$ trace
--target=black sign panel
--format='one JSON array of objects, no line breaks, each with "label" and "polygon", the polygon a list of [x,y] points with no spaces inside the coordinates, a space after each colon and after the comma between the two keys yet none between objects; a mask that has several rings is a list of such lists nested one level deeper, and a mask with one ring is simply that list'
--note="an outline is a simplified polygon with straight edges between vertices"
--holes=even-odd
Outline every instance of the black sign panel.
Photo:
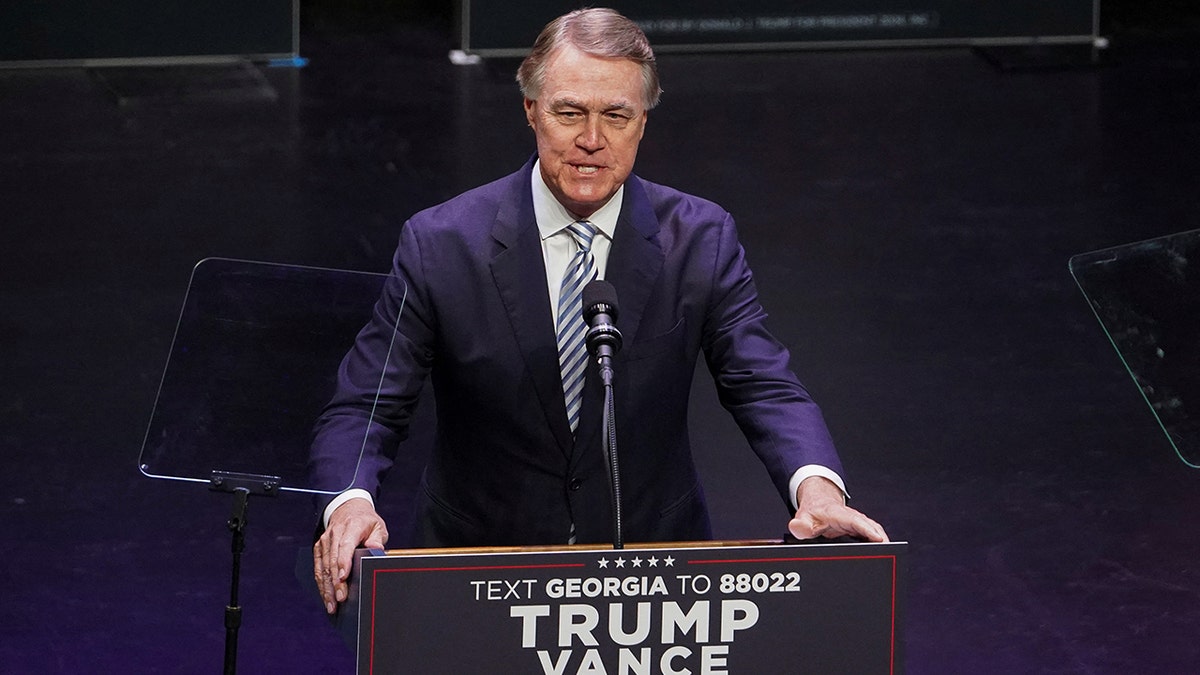
[{"label": "black sign panel", "polygon": [[[837,42],[965,43],[1016,38],[1070,38],[1085,42],[1094,36],[1097,7],[1095,0],[996,0],[992,2],[967,2],[960,0],[743,0],[734,3],[727,0],[629,0],[604,3],[638,22],[658,51],[693,48],[755,48]],[[555,17],[578,7],[579,3],[556,0],[540,0],[515,3],[496,0],[470,0],[464,3],[462,43],[463,50],[484,55],[517,55],[528,50],[543,25]]]},{"label": "black sign panel", "polygon": [[113,0],[109,2],[90,2],[86,0],[63,0],[55,2],[10,2],[0,6],[0,61],[58,61],[226,56],[284,56],[296,53],[297,0],[208,0],[201,2],[186,0]]},{"label": "black sign panel", "polygon": [[359,673],[439,672],[576,674],[835,672],[894,673],[903,671],[900,634],[904,606],[905,544],[829,544],[599,550],[566,549],[553,551],[456,555],[394,555],[362,558],[359,639]]}]

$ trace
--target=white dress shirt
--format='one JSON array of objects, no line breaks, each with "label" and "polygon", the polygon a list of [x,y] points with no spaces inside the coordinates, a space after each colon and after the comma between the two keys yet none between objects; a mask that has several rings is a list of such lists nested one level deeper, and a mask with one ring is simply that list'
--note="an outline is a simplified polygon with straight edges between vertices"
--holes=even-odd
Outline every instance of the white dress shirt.
[{"label": "white dress shirt", "polygon": [[[569,212],[554,196],[540,174],[540,160],[534,164],[532,185],[534,213],[541,239],[553,325],[558,326],[558,304],[564,273],[578,249],[578,243],[566,228],[580,219]],[[608,258],[618,217],[622,206],[624,190],[623,185],[605,205],[585,219],[597,227],[599,233],[592,241],[591,252],[596,263],[597,279],[605,279]]]}]

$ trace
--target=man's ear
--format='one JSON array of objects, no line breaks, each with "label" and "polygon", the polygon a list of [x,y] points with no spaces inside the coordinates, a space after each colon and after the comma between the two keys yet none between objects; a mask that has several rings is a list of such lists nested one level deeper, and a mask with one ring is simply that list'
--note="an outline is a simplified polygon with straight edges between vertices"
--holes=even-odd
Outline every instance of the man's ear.
[{"label": "man's ear", "polygon": [[534,124],[534,116],[536,104],[536,100],[525,98],[523,103],[528,125],[532,127]]}]

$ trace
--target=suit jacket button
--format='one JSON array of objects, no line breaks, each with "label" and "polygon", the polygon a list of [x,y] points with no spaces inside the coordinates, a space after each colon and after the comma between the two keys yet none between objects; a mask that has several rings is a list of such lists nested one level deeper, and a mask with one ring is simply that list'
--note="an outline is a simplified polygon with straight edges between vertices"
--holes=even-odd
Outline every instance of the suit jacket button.
[{"label": "suit jacket button", "polygon": [[577,491],[581,488],[582,482],[580,479],[576,478],[570,481],[567,488],[571,491]]}]

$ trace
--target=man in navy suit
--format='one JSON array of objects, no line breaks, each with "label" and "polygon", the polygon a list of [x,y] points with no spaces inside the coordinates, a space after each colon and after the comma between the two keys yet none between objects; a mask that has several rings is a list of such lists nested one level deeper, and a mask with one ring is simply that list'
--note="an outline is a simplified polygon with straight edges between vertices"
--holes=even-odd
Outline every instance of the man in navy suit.
[{"label": "man in navy suit", "polygon": [[314,547],[314,575],[330,613],[344,598],[354,548],[384,547],[388,533],[372,502],[381,480],[391,465],[425,379],[433,382],[438,419],[434,447],[418,495],[418,544],[429,546],[565,544],[611,541],[611,504],[601,444],[601,386],[590,364],[576,426],[569,418],[556,334],[561,280],[583,246],[566,228],[584,219],[596,233],[590,244],[596,276],[614,284],[625,345],[614,360],[625,538],[629,541],[678,541],[710,538],[709,521],[688,441],[686,414],[695,361],[702,352],[721,398],[767,469],[791,515],[789,530],[798,538],[850,536],[886,542],[883,527],[846,505],[840,463],[818,409],[789,368],[789,352],[765,329],[763,311],[730,214],[708,201],[639,179],[631,173],[647,119],[660,94],[653,53],[638,26],[609,9],[575,11],[548,24],[518,72],[527,119],[536,139],[537,157],[517,172],[413,216],[401,231],[393,272],[371,320],[342,364],[337,394],[318,423],[311,461],[323,486],[350,486],[323,509],[324,530]]}]

